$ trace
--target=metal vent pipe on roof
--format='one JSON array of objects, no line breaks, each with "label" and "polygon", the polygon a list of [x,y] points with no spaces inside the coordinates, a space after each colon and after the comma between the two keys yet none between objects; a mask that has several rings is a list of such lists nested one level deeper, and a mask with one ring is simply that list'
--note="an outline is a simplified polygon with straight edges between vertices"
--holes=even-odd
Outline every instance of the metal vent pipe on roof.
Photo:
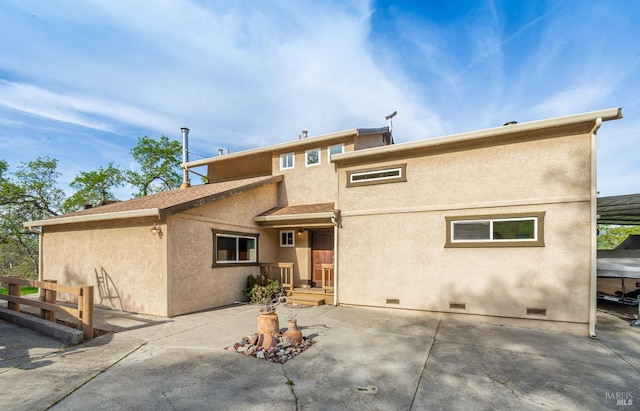
[{"label": "metal vent pipe on roof", "polygon": [[[184,165],[189,161],[188,148],[188,140],[189,128],[184,127],[181,128],[182,136],[182,159]],[[183,181],[180,187],[181,189],[189,187],[190,183],[187,168],[185,167],[183,171]]]}]

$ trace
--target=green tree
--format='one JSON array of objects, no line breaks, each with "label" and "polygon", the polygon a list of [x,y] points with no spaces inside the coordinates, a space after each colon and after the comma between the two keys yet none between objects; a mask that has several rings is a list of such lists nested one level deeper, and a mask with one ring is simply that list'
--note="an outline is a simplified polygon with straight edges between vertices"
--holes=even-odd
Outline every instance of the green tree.
[{"label": "green tree", "polygon": [[598,225],[598,229],[599,233],[597,239],[597,248],[600,250],[609,250],[615,248],[631,234],[640,234],[640,226],[625,226],[603,225]]},{"label": "green tree", "polygon": [[111,162],[105,168],[101,167],[96,171],[80,172],[70,184],[70,187],[76,190],[64,203],[63,208],[65,212],[69,212],[82,209],[88,204],[94,206],[103,205],[111,201],[117,200],[112,191],[114,187],[119,187],[124,185],[124,173]]},{"label": "green tree", "polygon": [[[38,245],[37,234],[28,230],[23,227],[23,222],[43,219],[54,216],[59,214],[64,200],[64,192],[57,187],[57,180],[61,174],[57,171],[57,160],[46,157],[40,157],[33,161],[21,164],[13,175],[9,173],[6,161],[0,161],[0,242],[4,245],[3,252],[0,256],[0,267],[7,267],[24,266],[23,262],[28,261],[35,275],[38,271]],[[15,252],[21,254],[21,258],[16,259]]]},{"label": "green tree", "polygon": [[144,196],[155,193],[178,188],[182,181],[182,176],[179,168],[181,161],[181,145],[179,141],[171,140],[165,136],[161,136],[159,140],[155,140],[145,136],[139,138],[137,144],[131,151],[133,158],[140,166],[140,171],[127,171],[125,177],[128,183],[138,190],[134,195],[136,197]]}]

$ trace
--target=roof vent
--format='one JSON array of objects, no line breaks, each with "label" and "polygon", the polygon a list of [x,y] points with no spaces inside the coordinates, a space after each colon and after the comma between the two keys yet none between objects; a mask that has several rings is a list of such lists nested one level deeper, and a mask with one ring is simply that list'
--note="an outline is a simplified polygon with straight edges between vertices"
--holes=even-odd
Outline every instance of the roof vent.
[{"label": "roof vent", "polygon": [[218,156],[222,156],[224,154],[224,150],[223,148],[219,148],[218,151]]},{"label": "roof vent", "polygon": [[505,126],[514,125],[518,123],[517,121],[510,121],[503,124],[503,126]]}]

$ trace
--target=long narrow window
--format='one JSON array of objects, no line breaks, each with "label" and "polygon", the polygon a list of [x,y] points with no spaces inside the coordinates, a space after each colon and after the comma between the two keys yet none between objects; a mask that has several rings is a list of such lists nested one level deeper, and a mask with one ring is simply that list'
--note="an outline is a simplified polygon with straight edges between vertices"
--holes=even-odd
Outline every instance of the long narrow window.
[{"label": "long narrow window", "polygon": [[219,231],[214,231],[214,266],[227,265],[254,265],[258,263],[258,235],[252,234],[235,233]]},{"label": "long narrow window", "polygon": [[544,246],[544,212],[527,214],[482,216],[460,217],[446,217],[447,231],[447,237],[445,247],[495,247],[518,246]]},{"label": "long narrow window", "polygon": [[400,182],[407,181],[406,172],[406,164],[402,164],[383,168],[360,170],[347,172],[347,187],[366,185]]}]

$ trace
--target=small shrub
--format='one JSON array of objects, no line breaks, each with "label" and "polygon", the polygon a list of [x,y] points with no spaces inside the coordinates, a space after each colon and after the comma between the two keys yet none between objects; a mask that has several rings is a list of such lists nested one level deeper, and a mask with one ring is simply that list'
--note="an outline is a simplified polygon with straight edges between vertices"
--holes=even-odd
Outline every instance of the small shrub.
[{"label": "small shrub", "polygon": [[282,288],[279,282],[271,279],[266,274],[262,274],[256,277],[249,275],[247,278],[247,287],[244,291],[244,295],[249,299],[249,303],[263,305],[268,309],[274,308],[274,304],[277,303],[278,299],[282,292]]}]

